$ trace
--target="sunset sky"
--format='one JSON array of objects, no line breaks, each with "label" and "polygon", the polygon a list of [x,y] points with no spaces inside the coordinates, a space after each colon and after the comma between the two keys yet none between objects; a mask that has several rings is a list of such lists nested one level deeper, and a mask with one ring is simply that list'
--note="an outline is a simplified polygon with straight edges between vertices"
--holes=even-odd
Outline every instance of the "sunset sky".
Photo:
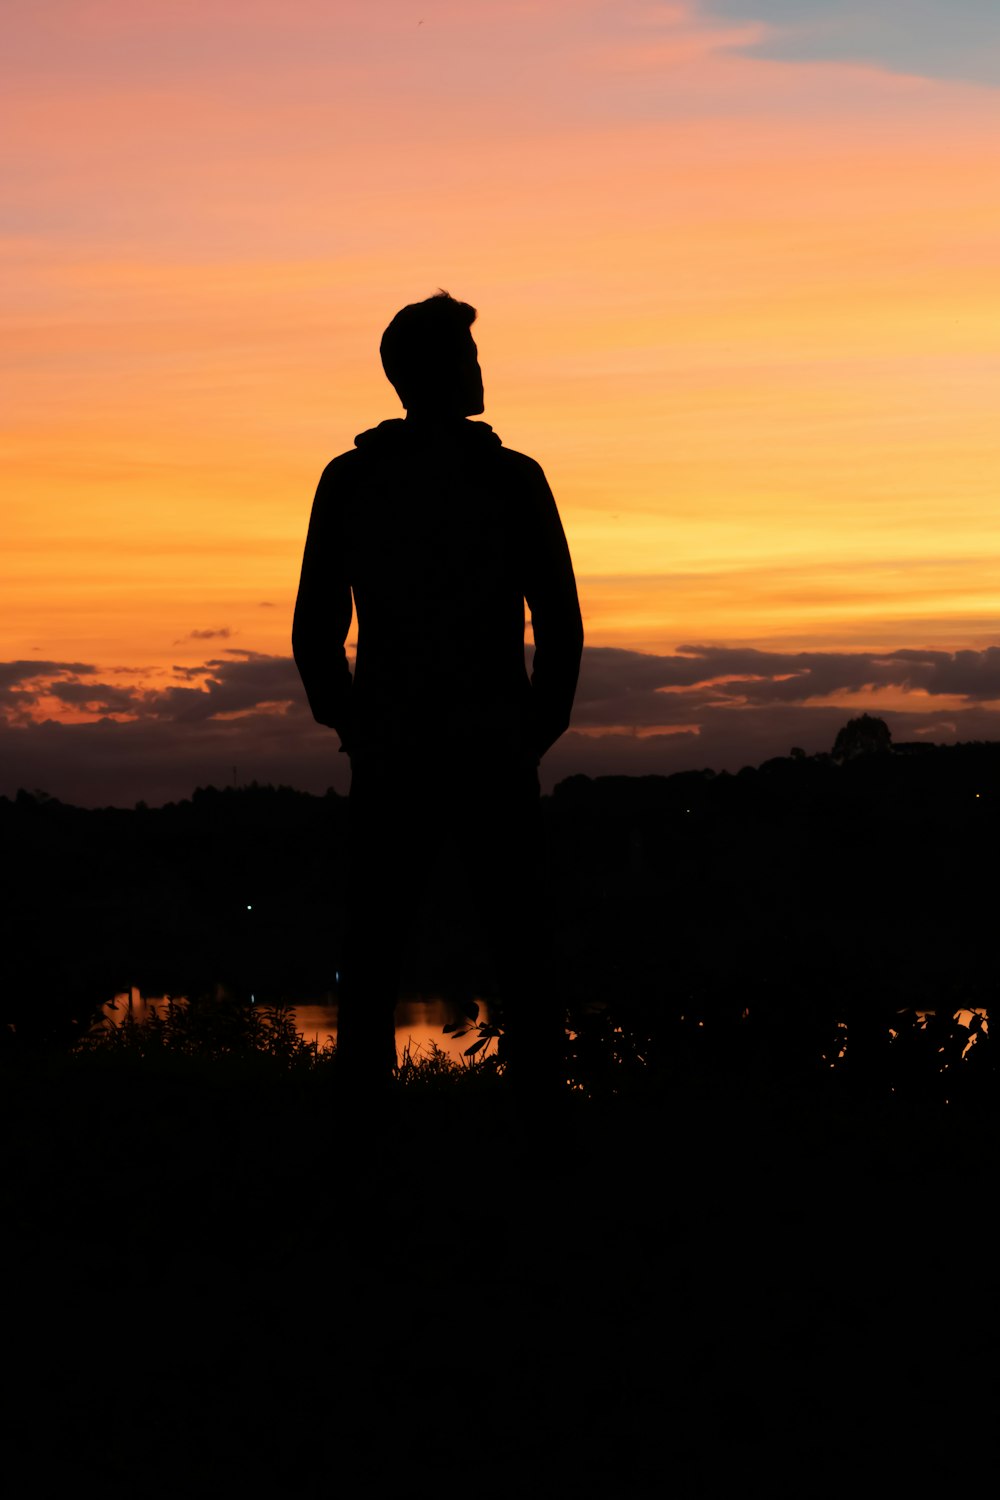
[{"label": "sunset sky", "polygon": [[1000,9],[969,0],[780,0],[476,0],[7,0],[2,54],[4,547],[0,564],[0,794],[25,784],[79,802],[159,801],[231,777],[347,787],[335,735],[312,725],[290,657],[291,614],[312,493],[325,462],[400,407],[379,366],[378,337],[394,311],[443,287],[475,305],[488,420],[505,442],[542,463],[560,506],[578,576],[588,644],[574,728],[546,762],[546,783],[570,772],[736,768],[790,748],[827,749],[844,719],[865,709],[885,715],[897,739],[1000,738],[1000,449],[995,438],[1000,350]]}]

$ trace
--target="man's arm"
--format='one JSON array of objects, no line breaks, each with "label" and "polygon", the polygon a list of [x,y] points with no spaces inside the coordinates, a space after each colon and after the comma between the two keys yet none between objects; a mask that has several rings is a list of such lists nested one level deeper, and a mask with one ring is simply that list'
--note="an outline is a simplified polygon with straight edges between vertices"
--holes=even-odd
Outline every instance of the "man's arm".
[{"label": "man's arm", "polygon": [[315,495],[306,542],[293,623],[292,652],[315,720],[336,730],[344,750],[351,751],[351,702],[352,680],[344,646],[352,618],[352,599],[342,519],[342,504],[335,462],[325,468]]},{"label": "man's arm", "polygon": [[531,678],[537,752],[541,757],[568,728],[583,649],[583,628],[571,558],[554,498],[541,468],[534,463],[528,514],[528,529],[524,591],[532,621],[535,648]]}]

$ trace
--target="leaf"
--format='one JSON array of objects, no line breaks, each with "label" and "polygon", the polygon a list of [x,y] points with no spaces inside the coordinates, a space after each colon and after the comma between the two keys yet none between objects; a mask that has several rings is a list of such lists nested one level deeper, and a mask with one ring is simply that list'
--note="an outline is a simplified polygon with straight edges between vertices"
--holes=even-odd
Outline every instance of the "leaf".
[{"label": "leaf", "polygon": [[457,1032],[461,1023],[457,1022],[445,1024],[442,1028],[443,1033],[447,1035]]},{"label": "leaf", "polygon": [[480,1006],[473,1000],[464,1003],[461,1008],[464,1015],[474,1022],[478,1020]]},{"label": "leaf", "polygon": [[472,1057],[487,1045],[485,1038],[481,1038],[468,1048],[464,1050],[463,1055],[467,1057]]}]

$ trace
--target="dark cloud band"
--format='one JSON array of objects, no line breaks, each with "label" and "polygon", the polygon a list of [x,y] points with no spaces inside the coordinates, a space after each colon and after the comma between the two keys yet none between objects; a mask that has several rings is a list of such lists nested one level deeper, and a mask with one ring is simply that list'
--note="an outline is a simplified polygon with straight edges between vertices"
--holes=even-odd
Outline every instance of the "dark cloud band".
[{"label": "dark cloud band", "polygon": [[[950,652],[910,647],[884,652],[771,652],[749,647],[693,644],[663,655],[599,647],[585,650],[572,729],[542,763],[546,786],[568,774],[665,774],[690,768],[738,769],[800,746],[808,752],[830,749],[837,731],[856,710],[836,701],[848,695],[871,694],[871,708],[889,722],[895,740],[1000,739],[1000,647]],[[103,681],[98,667],[80,662],[0,662],[0,793],[9,795],[22,785],[87,805],[184,798],[198,784],[229,782],[235,766],[241,780],[274,781],[313,791],[347,787],[348,769],[335,735],[312,722],[292,658],[230,649],[196,667],[177,667],[167,686]],[[92,715],[92,722],[64,723],[45,716],[52,699]],[[894,709],[879,708],[879,693],[894,691]]]}]

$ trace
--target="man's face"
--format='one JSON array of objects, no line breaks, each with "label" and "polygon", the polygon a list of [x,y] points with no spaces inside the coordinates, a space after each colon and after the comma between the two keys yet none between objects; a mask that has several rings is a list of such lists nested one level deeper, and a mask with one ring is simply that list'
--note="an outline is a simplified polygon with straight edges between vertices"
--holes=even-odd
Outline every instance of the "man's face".
[{"label": "man's face", "polygon": [[462,346],[447,351],[445,358],[427,371],[427,379],[421,389],[412,393],[408,402],[397,389],[409,413],[455,417],[478,415],[484,411],[484,385],[476,345],[470,333]]},{"label": "man's face", "polygon": [[463,414],[469,416],[481,414],[484,410],[484,388],[482,374],[479,363],[477,347],[470,334],[468,356],[462,370],[463,392],[465,399],[465,409]]}]

